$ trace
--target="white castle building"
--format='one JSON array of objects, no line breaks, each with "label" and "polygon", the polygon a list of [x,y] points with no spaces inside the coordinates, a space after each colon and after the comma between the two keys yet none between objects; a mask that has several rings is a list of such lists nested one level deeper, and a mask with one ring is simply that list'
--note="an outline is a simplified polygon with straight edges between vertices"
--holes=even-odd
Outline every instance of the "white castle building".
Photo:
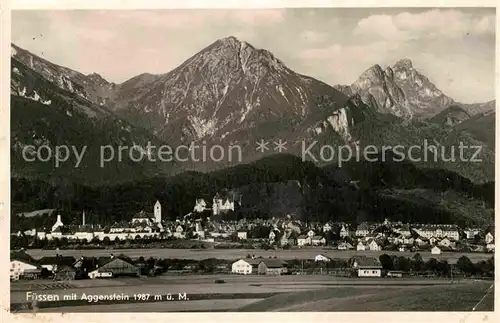
[{"label": "white castle building", "polygon": [[222,213],[225,213],[229,211],[234,211],[235,209],[235,204],[241,205],[241,196],[240,196],[238,201],[235,200],[235,193],[230,196],[223,197],[218,193],[214,196],[213,200],[213,204],[212,207],[213,215],[218,215]]}]

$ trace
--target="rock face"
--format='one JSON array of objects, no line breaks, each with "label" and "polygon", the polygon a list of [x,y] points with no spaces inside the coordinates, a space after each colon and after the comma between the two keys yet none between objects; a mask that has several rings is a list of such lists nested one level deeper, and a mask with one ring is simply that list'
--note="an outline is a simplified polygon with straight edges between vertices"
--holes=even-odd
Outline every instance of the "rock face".
[{"label": "rock face", "polygon": [[410,119],[414,117],[429,117],[438,113],[453,103],[453,100],[444,94],[423,75],[414,68],[412,62],[408,59],[401,59],[395,64],[384,69],[380,65],[375,65],[367,70],[350,86],[337,86],[336,88],[341,90],[346,94],[351,95],[355,93],[359,94],[365,104],[376,106],[378,111],[382,113],[390,113],[403,118]]},{"label": "rock face", "polygon": [[15,59],[39,74],[51,83],[64,90],[68,91],[92,102],[103,105],[111,97],[116,85],[107,81],[96,73],[85,75],[65,67],[54,64],[23,49],[11,43],[11,57]]},{"label": "rock face", "polygon": [[277,128],[299,124],[308,118],[320,112],[314,102],[318,95],[327,94],[336,99],[336,108],[341,108],[348,98],[340,92],[325,84],[314,79],[295,73],[287,67],[269,51],[258,49],[247,43],[231,36],[215,42],[190,58],[177,68],[166,74],[156,77],[140,77],[132,88],[126,83],[119,86],[113,109],[130,119],[136,120],[142,126],[152,131],[161,138],[178,138],[182,142],[212,138],[224,139],[251,128],[257,128],[265,124],[274,124]]}]

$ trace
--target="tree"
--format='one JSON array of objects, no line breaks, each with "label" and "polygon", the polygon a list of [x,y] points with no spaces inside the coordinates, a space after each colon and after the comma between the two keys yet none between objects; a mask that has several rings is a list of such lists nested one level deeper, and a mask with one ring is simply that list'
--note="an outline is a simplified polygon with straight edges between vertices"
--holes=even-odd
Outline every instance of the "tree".
[{"label": "tree", "polygon": [[396,270],[405,271],[409,271],[410,269],[410,262],[409,258],[401,256],[400,257],[396,257],[394,263],[394,269]]},{"label": "tree", "polygon": [[420,271],[424,269],[425,264],[422,257],[419,253],[416,253],[413,258],[412,261],[411,266],[414,271]]},{"label": "tree", "polygon": [[425,268],[426,270],[436,272],[438,270],[438,266],[439,264],[437,260],[438,259],[432,258],[425,263]]},{"label": "tree", "polygon": [[446,260],[442,260],[438,263],[437,268],[438,272],[443,276],[448,276],[450,273],[450,266]]},{"label": "tree", "polygon": [[107,236],[103,238],[103,244],[107,246],[111,244],[111,241],[109,237]]},{"label": "tree", "polygon": [[392,257],[386,254],[382,254],[379,258],[379,260],[384,270],[392,270],[394,269],[394,265]]},{"label": "tree", "polygon": [[473,274],[475,271],[475,267],[471,260],[466,256],[461,256],[458,260],[456,266],[459,270],[465,274]]}]

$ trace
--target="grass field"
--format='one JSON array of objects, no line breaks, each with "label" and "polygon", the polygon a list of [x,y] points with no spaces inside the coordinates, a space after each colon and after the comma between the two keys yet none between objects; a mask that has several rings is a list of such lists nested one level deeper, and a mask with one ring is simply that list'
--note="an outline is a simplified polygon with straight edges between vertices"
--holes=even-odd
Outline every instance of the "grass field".
[{"label": "grass field", "polygon": [[[246,312],[253,311],[302,311],[306,312],[313,311],[471,311],[481,300],[490,286],[484,283],[477,284],[463,284],[435,286],[398,288],[387,287],[382,290],[368,287],[363,289],[361,294],[359,289],[351,287],[336,289],[331,288],[319,290],[298,292],[285,295],[279,295],[241,307],[237,310]],[[493,289],[475,310],[481,311],[494,311],[494,292]]]},{"label": "grass field", "polygon": [[[89,303],[85,301],[68,301],[39,305],[39,312],[93,312],[122,311],[136,312],[207,311],[359,311],[364,310],[377,311],[394,310],[437,311],[458,310],[469,311],[480,301],[491,282],[467,280],[456,281],[451,285],[449,280],[439,279],[366,279],[338,278],[318,275],[300,276],[261,276],[212,275],[208,276],[163,276],[148,278],[130,278],[106,280],[91,280],[73,281],[67,286],[50,289],[51,282],[12,282],[11,298],[12,312],[29,312],[29,302],[26,298],[26,290],[60,296],[75,293],[79,294],[105,295],[115,293],[130,295],[148,293],[152,295],[174,295],[174,301],[166,300],[144,302],[130,301],[120,303],[107,302]],[[493,292],[479,305],[478,310],[493,310]],[[175,299],[175,295],[186,293],[188,300]],[[225,283],[215,284],[215,279],[223,279]]]},{"label": "grass field", "polygon": [[[303,248],[305,249],[283,250],[234,249],[126,249],[119,249],[71,250],[49,250],[33,249],[26,251],[32,256],[36,258],[47,256],[54,256],[56,253],[61,255],[78,257],[83,256],[107,256],[111,253],[116,254],[123,254],[132,258],[145,257],[188,259],[200,260],[205,259],[212,258],[234,260],[246,257],[249,254],[253,254],[267,258],[272,255],[284,260],[299,259],[314,259],[315,256],[321,253],[333,258],[344,259],[348,259],[355,255],[359,256],[361,255],[377,257],[383,254],[395,255],[408,257],[412,257],[416,254],[412,252],[378,251],[346,251],[332,250],[320,248]],[[491,258],[494,255],[490,253],[472,253],[446,252],[439,255],[433,255],[429,252],[419,252],[424,260],[432,258],[454,262],[464,255],[468,257],[473,263]]]}]

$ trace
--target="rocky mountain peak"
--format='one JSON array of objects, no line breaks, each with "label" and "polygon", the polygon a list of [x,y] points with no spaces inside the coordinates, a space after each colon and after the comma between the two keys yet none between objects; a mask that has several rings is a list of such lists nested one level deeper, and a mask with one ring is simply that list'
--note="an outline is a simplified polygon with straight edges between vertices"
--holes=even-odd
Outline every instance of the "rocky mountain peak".
[{"label": "rocky mountain peak", "polygon": [[394,69],[406,69],[408,70],[413,68],[413,64],[411,60],[407,58],[404,58],[399,60],[393,65]]},{"label": "rocky mountain peak", "polygon": [[94,73],[88,74],[87,77],[94,82],[104,85],[105,84],[109,84],[110,82],[108,81],[103,77],[99,74],[95,72]]}]

